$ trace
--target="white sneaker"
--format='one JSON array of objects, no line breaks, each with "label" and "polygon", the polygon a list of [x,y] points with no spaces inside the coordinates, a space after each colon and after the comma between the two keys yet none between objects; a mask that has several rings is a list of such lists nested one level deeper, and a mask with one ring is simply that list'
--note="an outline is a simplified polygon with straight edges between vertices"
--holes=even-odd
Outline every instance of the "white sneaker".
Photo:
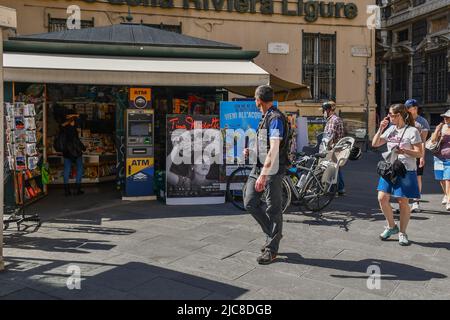
[{"label": "white sneaker", "polygon": [[446,204],[446,210],[449,211],[450,211],[450,202]]},{"label": "white sneaker", "polygon": [[411,207],[411,211],[412,213],[416,212],[420,212],[420,206],[419,202],[414,202]]},{"label": "white sneaker", "polygon": [[448,201],[447,200],[447,196],[445,195],[442,199],[442,200],[441,204],[444,205],[446,205]]},{"label": "white sneaker", "polygon": [[407,234],[403,233],[399,233],[399,244],[403,246],[408,246],[410,244],[408,239]]}]

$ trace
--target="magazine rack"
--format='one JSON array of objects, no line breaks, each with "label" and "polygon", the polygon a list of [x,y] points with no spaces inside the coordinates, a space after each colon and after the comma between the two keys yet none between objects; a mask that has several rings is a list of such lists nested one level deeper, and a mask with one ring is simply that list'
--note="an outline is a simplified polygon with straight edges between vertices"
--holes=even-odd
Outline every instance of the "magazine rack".
[{"label": "magazine rack", "polygon": [[[25,178],[26,180],[25,170],[21,170],[20,173],[22,178],[22,182],[20,185],[20,196],[21,200],[19,205],[11,210],[10,209],[10,214],[9,218],[3,220],[3,230],[7,230],[11,224],[16,223],[18,231],[24,231],[30,227],[29,225],[25,225],[25,229],[21,230],[21,225],[26,222],[35,222],[36,226],[34,231],[36,231],[40,228],[41,224],[41,220],[39,214],[27,214],[25,211],[25,203],[24,199],[25,195]],[[7,214],[9,212],[4,212]]]},{"label": "magazine rack", "polygon": [[[41,178],[41,174],[36,174],[39,162],[42,161],[40,154],[37,150],[36,143],[36,113],[34,104],[27,104],[21,102],[17,103],[5,103],[6,116],[3,122],[6,128],[5,143],[4,180],[4,185],[8,178],[12,178],[14,182],[15,201],[2,208],[9,217],[3,220],[3,229],[7,230],[12,223],[16,223],[18,231],[21,231],[21,226],[28,222],[36,222],[36,231],[41,225],[41,220],[38,214],[28,214],[24,211],[26,206],[37,196],[36,189],[42,191],[37,185],[36,179]],[[29,227],[27,224],[24,230]],[[25,186],[28,182],[29,186]],[[33,175],[32,171],[35,171]]]}]

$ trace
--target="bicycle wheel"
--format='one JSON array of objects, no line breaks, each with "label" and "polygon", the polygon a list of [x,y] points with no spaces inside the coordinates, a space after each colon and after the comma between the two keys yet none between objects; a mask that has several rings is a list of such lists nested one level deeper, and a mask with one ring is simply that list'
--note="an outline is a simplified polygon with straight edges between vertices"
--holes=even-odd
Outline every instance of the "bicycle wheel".
[{"label": "bicycle wheel", "polygon": [[[282,182],[282,213],[284,213],[287,209],[290,206],[292,197],[291,190],[289,184],[289,183],[285,180],[290,178],[286,176],[284,176]],[[266,203],[266,199],[267,197],[266,190],[261,198],[261,200],[265,205]]]},{"label": "bicycle wheel", "polygon": [[335,197],[336,189],[336,185],[332,185],[330,188],[330,185],[326,183],[321,183],[322,179],[323,171],[315,174],[316,178],[312,177],[307,181],[305,188],[304,197],[304,204],[307,209],[314,212],[318,212],[328,206]]},{"label": "bicycle wheel", "polygon": [[227,199],[237,208],[241,210],[245,211],[244,202],[243,203],[244,197],[245,187],[249,176],[252,169],[249,167],[239,167],[231,173],[227,180],[226,191]]},{"label": "bicycle wheel", "polygon": [[285,212],[288,208],[290,206],[292,197],[291,190],[289,184],[289,183],[285,180],[290,178],[287,175],[283,178],[282,185],[282,213],[286,213]]}]

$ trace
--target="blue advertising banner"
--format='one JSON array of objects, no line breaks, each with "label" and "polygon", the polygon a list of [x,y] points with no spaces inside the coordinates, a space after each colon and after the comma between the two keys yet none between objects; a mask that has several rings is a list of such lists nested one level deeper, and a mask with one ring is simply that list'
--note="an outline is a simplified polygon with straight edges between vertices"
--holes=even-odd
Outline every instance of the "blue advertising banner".
[{"label": "blue advertising banner", "polygon": [[244,148],[249,146],[244,146],[245,142],[244,136],[250,133],[250,137],[256,137],[256,131],[262,115],[258,108],[257,108],[254,100],[245,100],[241,101],[222,101],[220,104],[220,128],[224,131],[225,143],[225,163],[230,164],[241,161],[243,156],[242,152]]},{"label": "blue advertising banner", "polygon": [[[224,101],[220,102],[220,127],[223,133],[225,139],[224,148],[224,160],[226,165],[222,167],[221,177],[221,189],[224,190],[225,186],[226,178],[238,167],[237,163],[243,163],[244,159],[243,154],[243,149],[247,147],[251,149],[256,147],[252,144],[256,142],[256,131],[262,116],[254,100],[245,100],[235,101]],[[273,101],[276,108],[278,105],[277,101]]]},{"label": "blue advertising banner", "polygon": [[221,101],[220,104],[220,129],[241,129],[246,130],[250,128],[256,130],[262,115],[258,108],[256,106],[255,101]]}]

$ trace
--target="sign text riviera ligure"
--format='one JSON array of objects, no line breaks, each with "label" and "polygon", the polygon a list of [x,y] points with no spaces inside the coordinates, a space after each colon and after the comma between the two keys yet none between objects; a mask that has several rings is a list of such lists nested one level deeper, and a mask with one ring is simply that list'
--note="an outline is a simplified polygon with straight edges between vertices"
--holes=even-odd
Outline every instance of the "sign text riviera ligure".
[{"label": "sign text riviera ligure", "polygon": [[[357,5],[353,3],[319,1],[307,0],[309,1],[299,0],[292,2],[285,0],[281,0],[281,10],[280,14],[288,16],[304,16],[305,20],[309,22],[315,22],[319,17],[328,18],[345,18],[352,19],[356,17],[358,13]],[[267,15],[275,14],[273,0],[182,0],[182,8],[186,9],[205,10],[223,11],[243,13],[252,13],[254,14],[258,12]],[[143,6],[148,7],[175,8],[175,0],[107,0],[108,3],[115,5]],[[85,2],[92,3],[97,2],[97,0],[84,0]]]}]

